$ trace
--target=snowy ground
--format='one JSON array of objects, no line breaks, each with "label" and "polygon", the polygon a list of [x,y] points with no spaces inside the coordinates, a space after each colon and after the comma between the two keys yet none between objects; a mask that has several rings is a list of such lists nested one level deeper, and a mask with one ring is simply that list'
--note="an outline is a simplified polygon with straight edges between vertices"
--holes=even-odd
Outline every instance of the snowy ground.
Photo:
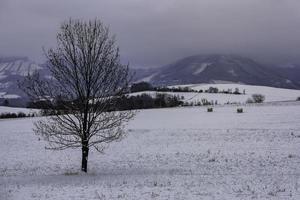
[{"label": "snowy ground", "polygon": [[13,199],[49,199],[53,200],[70,199],[96,199],[100,200],[123,199],[131,200],[160,199],[180,199],[229,200],[253,199],[300,200],[300,103],[288,103],[279,105],[268,105],[244,107],[245,113],[237,115],[235,106],[216,107],[214,113],[207,113],[204,107],[144,110],[139,112],[134,120],[127,126],[129,136],[120,142],[111,144],[104,155],[92,152],[89,158],[89,171],[87,175],[79,173],[81,154],[79,149],[56,152],[44,150],[44,141],[39,141],[32,131],[32,123],[37,118],[31,118],[0,121],[0,200]]},{"label": "snowy ground", "polygon": [[18,114],[20,112],[27,114],[38,114],[39,112],[39,110],[37,109],[20,108],[12,107],[4,106],[0,106],[0,114],[3,113],[14,113]]},{"label": "snowy ground", "polygon": [[[184,102],[192,102],[197,103],[203,99],[207,99],[210,103],[212,101],[222,105],[225,104],[229,104],[233,103],[238,104],[242,104],[246,103],[247,99],[251,98],[252,94],[261,94],[265,96],[265,102],[284,101],[295,101],[300,95],[300,90],[288,89],[278,88],[263,86],[258,86],[238,84],[193,84],[191,85],[187,85],[169,86],[172,87],[188,87],[197,91],[201,90],[205,91],[210,87],[215,87],[219,89],[219,91],[223,91],[223,90],[227,91],[229,88],[233,93],[237,87],[242,94],[245,89],[245,95],[239,95],[219,93],[206,93],[184,92],[159,92],[161,93],[165,93],[173,95],[184,96]],[[146,93],[154,96],[158,92],[148,91],[143,92],[139,92],[130,94],[131,95],[136,95]]]}]

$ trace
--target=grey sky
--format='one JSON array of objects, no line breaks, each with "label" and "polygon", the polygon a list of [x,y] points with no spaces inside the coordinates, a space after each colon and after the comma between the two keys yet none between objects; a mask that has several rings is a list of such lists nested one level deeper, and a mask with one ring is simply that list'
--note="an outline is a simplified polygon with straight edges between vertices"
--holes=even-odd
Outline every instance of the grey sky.
[{"label": "grey sky", "polygon": [[98,18],[111,27],[111,32],[116,34],[118,43],[121,49],[122,58],[124,62],[130,62],[132,66],[160,66],[189,55],[214,53],[227,53],[240,54],[268,61],[274,61],[294,59],[300,55],[300,0],[294,0],[0,0],[0,55],[8,56],[15,55],[27,56],[40,62],[45,61],[42,52],[42,46],[47,48],[55,46],[55,37],[60,23],[69,18],[90,19]]}]

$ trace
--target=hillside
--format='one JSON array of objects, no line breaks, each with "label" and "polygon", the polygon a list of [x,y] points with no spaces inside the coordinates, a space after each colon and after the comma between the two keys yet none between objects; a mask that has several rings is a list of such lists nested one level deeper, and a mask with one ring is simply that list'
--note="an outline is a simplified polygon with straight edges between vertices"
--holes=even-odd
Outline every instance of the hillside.
[{"label": "hillside", "polygon": [[153,84],[158,85],[190,84],[201,83],[241,83],[253,85],[260,85],[287,88],[300,88],[300,84],[288,78],[287,74],[282,74],[251,59],[235,55],[198,55],[185,58],[166,66],[152,70],[148,70],[142,74],[138,71],[136,81],[147,81]]},{"label": "hillside", "polygon": [[27,96],[19,89],[18,85],[18,82],[22,80],[26,75],[31,74],[35,71],[39,72],[46,77],[48,74],[43,66],[36,63],[35,62],[23,57],[11,57],[9,58],[0,58],[0,103],[1,105],[4,100],[4,99],[8,99],[10,103],[10,104],[17,105],[22,105],[23,103],[23,99]]},{"label": "hillside", "polygon": [[[183,102],[192,102],[194,103],[201,102],[202,99],[206,99],[210,102],[216,102],[221,105],[226,104],[234,104],[232,103],[244,104],[254,94],[261,94],[265,96],[265,102],[269,103],[272,102],[295,101],[300,95],[300,90],[279,88],[264,86],[260,86],[237,84],[192,84],[188,85],[184,85],[170,86],[170,88],[175,87],[188,87],[196,91],[203,91],[207,90],[211,87],[218,88],[219,91],[227,91],[229,90],[233,92],[237,88],[239,92],[243,93],[245,90],[245,94],[235,95],[236,94],[213,93],[209,93],[201,92],[203,93],[191,92],[159,92],[173,95],[177,95],[181,97],[184,97]],[[158,92],[152,91],[144,91],[146,92],[141,92],[130,94],[132,95],[136,95],[144,93],[150,94],[154,96]]]}]

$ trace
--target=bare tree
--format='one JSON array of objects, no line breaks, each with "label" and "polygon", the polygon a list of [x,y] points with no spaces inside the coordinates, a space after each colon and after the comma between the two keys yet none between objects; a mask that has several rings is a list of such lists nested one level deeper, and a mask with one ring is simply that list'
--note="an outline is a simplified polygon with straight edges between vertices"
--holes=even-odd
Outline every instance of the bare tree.
[{"label": "bare tree", "polygon": [[21,83],[23,89],[32,99],[47,102],[47,108],[51,111],[51,115],[35,123],[34,133],[42,136],[50,144],[47,148],[55,150],[61,150],[69,148],[82,148],[82,171],[87,172],[87,166],[89,149],[93,147],[99,152],[103,151],[107,143],[121,139],[124,134],[124,124],[134,116],[134,111],[112,111],[115,103],[115,99],[125,93],[129,82],[128,66],[121,65],[120,60],[119,50],[115,43],[115,37],[110,36],[108,27],[107,29],[100,20],[95,20],[86,22],[79,20],[70,20],[61,25],[60,30],[57,36],[57,48],[46,51],[48,62],[47,66],[52,76],[50,80],[41,79],[38,73],[27,76],[25,80]]}]

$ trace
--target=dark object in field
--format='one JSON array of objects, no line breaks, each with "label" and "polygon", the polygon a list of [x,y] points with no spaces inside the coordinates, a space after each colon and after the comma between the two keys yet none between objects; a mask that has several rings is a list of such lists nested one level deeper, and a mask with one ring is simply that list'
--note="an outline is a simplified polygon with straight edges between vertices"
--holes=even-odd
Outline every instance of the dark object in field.
[{"label": "dark object in field", "polygon": [[207,112],[213,112],[213,108],[207,108]]},{"label": "dark object in field", "polygon": [[243,113],[243,108],[237,108],[237,113]]}]

